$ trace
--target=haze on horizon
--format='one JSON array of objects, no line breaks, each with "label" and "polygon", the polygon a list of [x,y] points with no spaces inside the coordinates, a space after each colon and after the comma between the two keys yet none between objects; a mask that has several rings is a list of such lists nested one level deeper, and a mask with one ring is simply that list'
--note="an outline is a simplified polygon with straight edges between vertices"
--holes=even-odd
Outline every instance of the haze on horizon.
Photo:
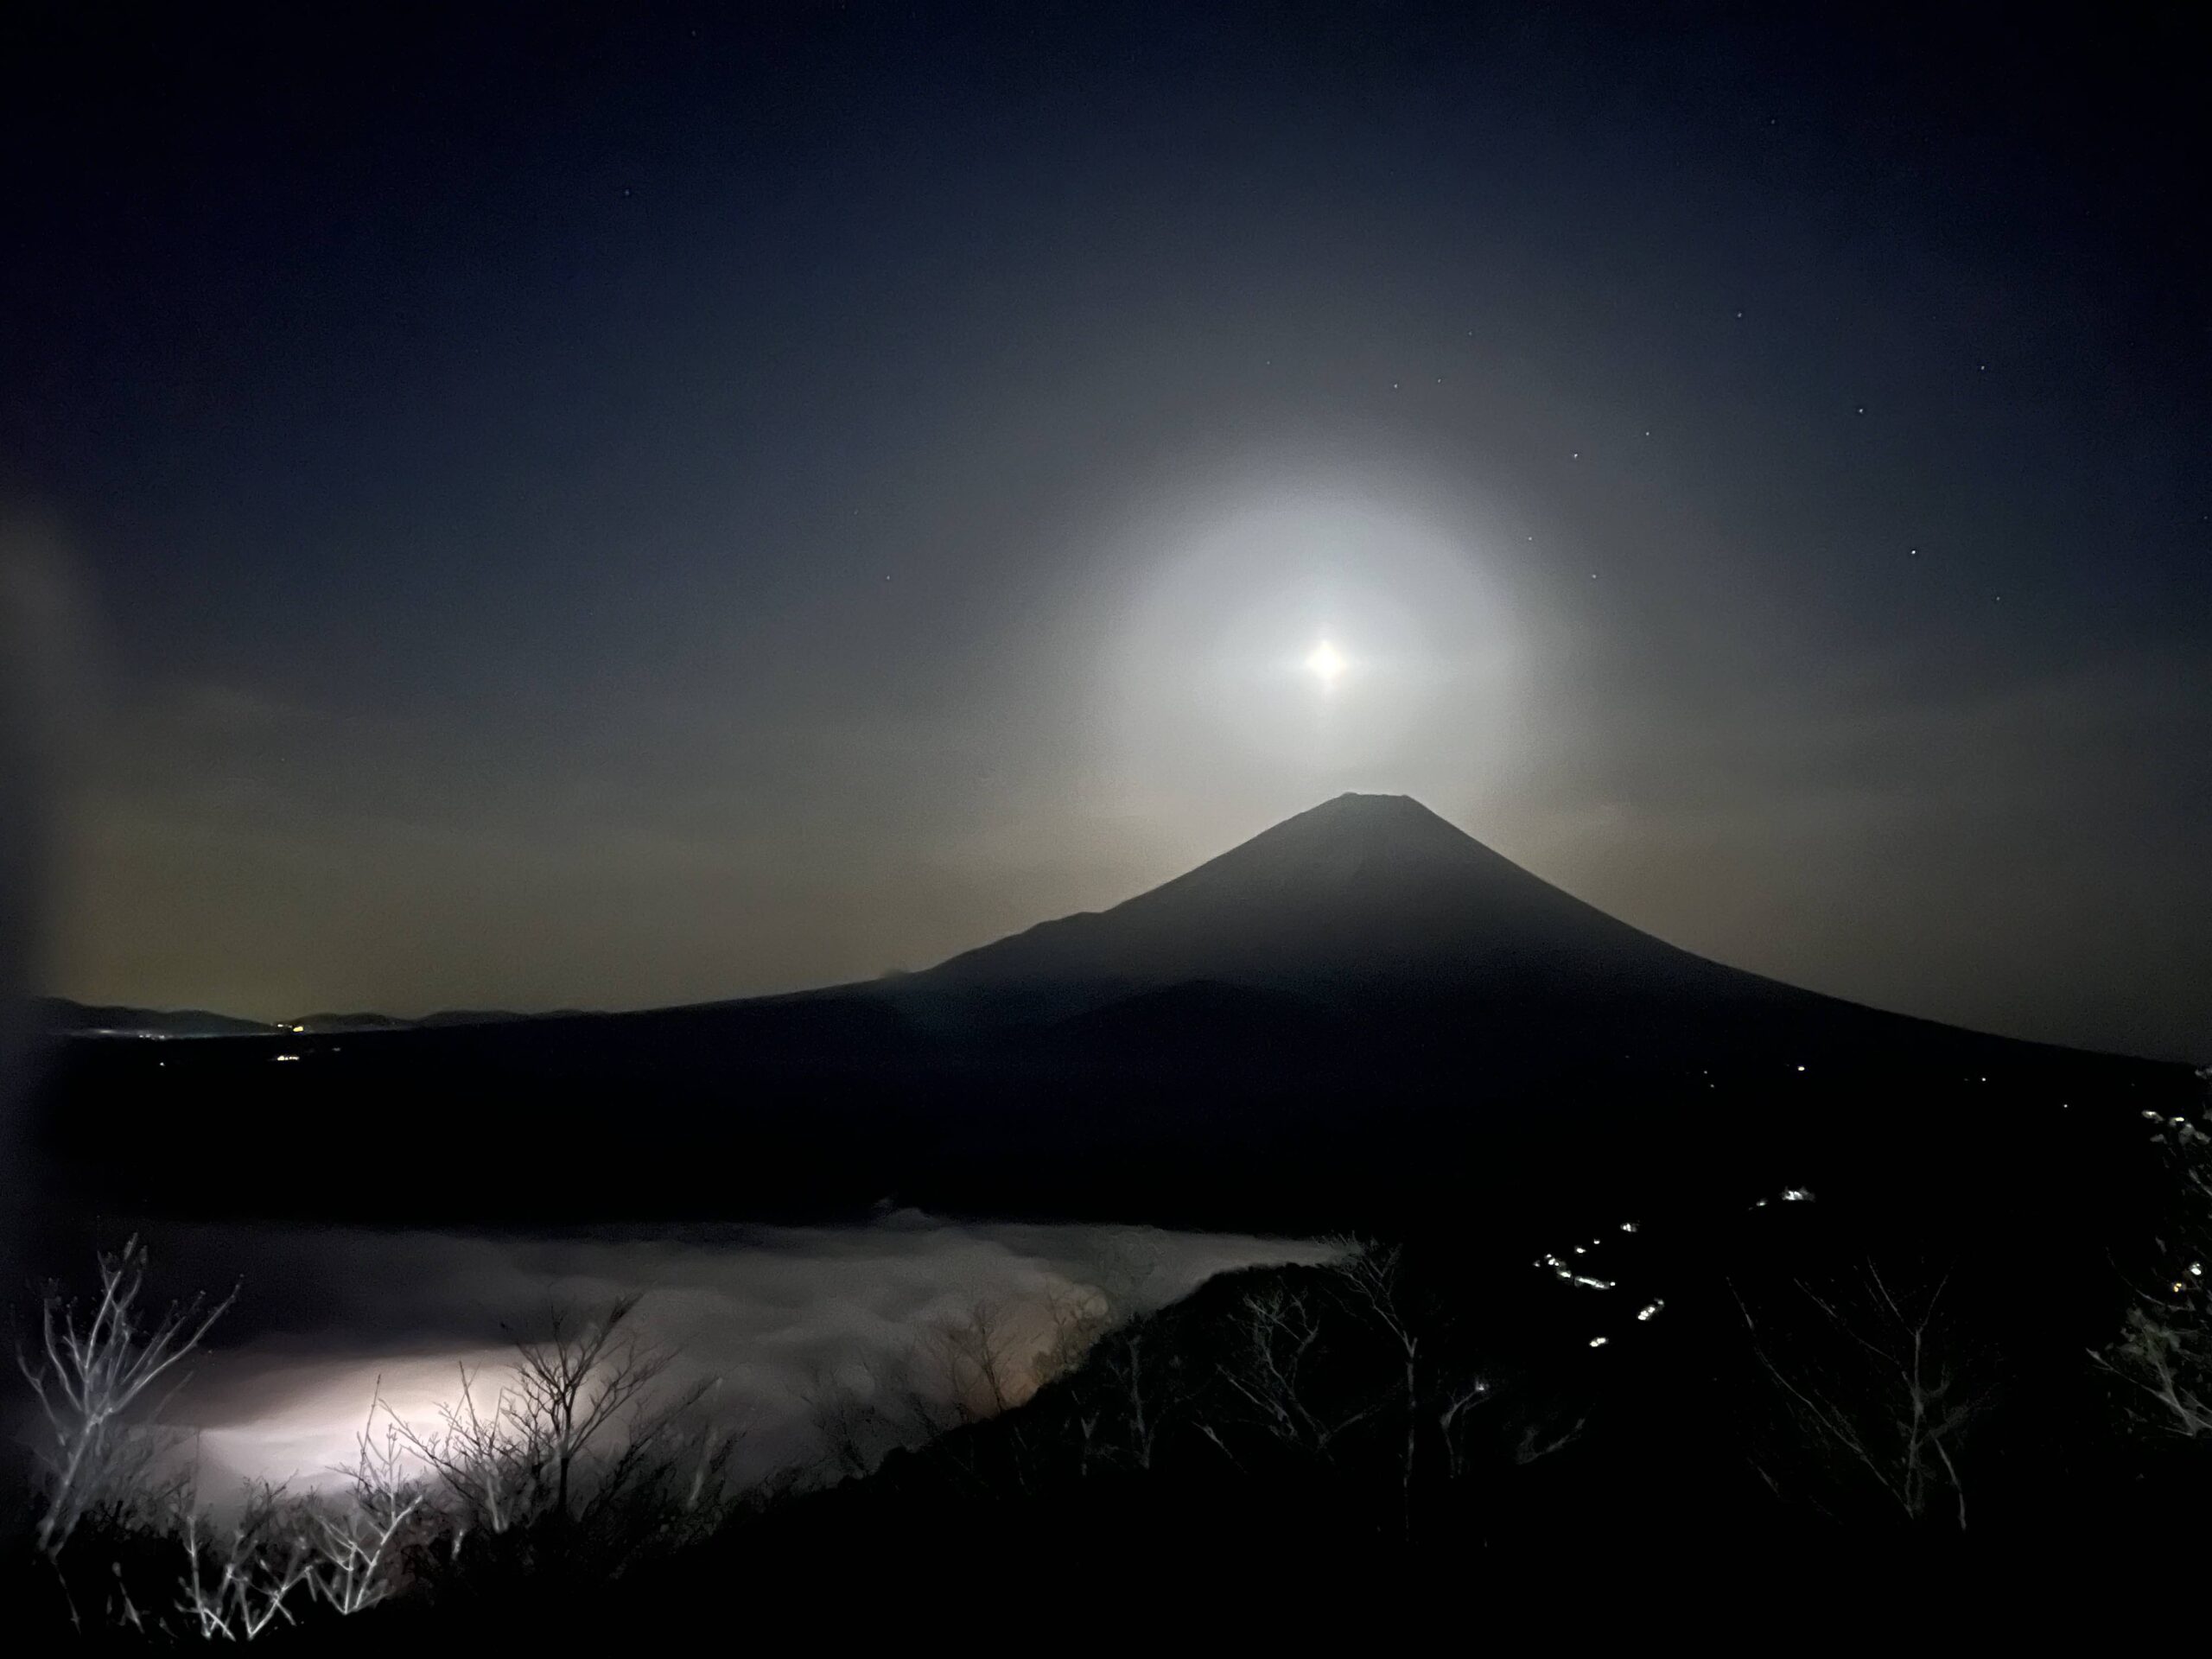
[{"label": "haze on horizon", "polygon": [[416,19],[339,35],[279,16],[176,19],[124,41],[60,8],[18,21],[74,67],[11,101],[16,154],[48,157],[18,194],[0,300],[14,325],[0,409],[7,571],[45,672],[33,709],[60,760],[47,984],[79,999],[283,1016],[320,1009],[651,1005],[791,988],[921,966],[1050,916],[1116,903],[1344,790],[1406,792],[1544,879],[1662,938],[1732,964],[1857,1000],[2019,1035],[2183,1058],[2212,1047],[2212,368],[2202,325],[2204,131],[2154,25],[2010,40],[1939,12],[1908,60],[1840,22],[1672,28],[1604,7],[1566,16],[1294,6],[1064,12],[655,7],[650,18]]}]

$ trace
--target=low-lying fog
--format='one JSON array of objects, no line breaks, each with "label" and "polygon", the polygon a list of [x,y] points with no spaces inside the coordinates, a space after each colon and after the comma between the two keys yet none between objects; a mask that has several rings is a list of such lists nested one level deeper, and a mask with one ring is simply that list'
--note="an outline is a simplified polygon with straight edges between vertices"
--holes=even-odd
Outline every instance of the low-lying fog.
[{"label": "low-lying fog", "polygon": [[163,1295],[240,1288],[166,1415],[196,1433],[202,1496],[216,1499],[247,1478],[289,1483],[296,1490],[334,1484],[377,1396],[401,1420],[434,1427],[439,1406],[454,1399],[462,1364],[496,1378],[507,1354],[507,1332],[539,1335],[552,1306],[588,1310],[632,1291],[643,1296],[634,1317],[644,1338],[679,1351],[671,1382],[715,1376],[714,1412],[746,1427],[737,1473],[755,1479],[814,1460],[820,1450],[810,1402],[827,1382],[866,1389],[870,1378],[984,1304],[1007,1322],[1024,1366],[1052,1340],[1053,1302],[1103,1288],[1131,1310],[1160,1306],[1225,1269],[1326,1257],[1330,1248],[1312,1242],[1120,1228],[954,1223],[906,1211],[865,1226],[821,1228],[714,1227],[556,1237],[260,1227],[151,1228],[152,1288]]}]

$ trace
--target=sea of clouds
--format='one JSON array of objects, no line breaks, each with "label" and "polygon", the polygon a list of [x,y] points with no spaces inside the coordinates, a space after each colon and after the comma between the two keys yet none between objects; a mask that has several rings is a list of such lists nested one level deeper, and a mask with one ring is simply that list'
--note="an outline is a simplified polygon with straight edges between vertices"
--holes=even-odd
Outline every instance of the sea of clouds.
[{"label": "sea of clouds", "polygon": [[812,1405],[826,1385],[865,1388],[939,1332],[988,1306],[1009,1331],[1018,1362],[1026,1363],[1053,1338],[1052,1306],[1103,1290],[1129,1312],[1164,1306],[1221,1272],[1265,1263],[1325,1259],[1332,1247],[1308,1241],[1128,1228],[956,1222],[903,1211],[855,1227],[693,1227],[552,1236],[286,1227],[156,1229],[149,1234],[160,1287],[240,1290],[167,1413],[193,1436],[203,1494],[216,1496],[248,1478],[305,1489],[334,1484],[377,1400],[397,1419],[429,1428],[457,1395],[463,1365],[496,1382],[514,1338],[540,1335],[555,1307],[588,1311],[635,1293],[640,1338],[676,1351],[670,1384],[714,1378],[711,1410],[744,1432],[735,1471],[748,1481],[809,1464],[822,1452]]}]

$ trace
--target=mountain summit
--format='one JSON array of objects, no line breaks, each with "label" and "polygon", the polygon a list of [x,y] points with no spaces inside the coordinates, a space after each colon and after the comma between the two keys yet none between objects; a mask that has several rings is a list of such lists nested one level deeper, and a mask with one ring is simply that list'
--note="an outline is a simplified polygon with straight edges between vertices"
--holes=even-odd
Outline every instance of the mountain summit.
[{"label": "mountain summit", "polygon": [[954,958],[922,977],[941,987],[1157,987],[1194,980],[1318,994],[1419,990],[1425,995],[1652,988],[1725,976],[1764,984],[1685,953],[1608,916],[1519,868],[1408,796],[1344,794],[1288,819],[1181,876],[1104,912],[1065,917]]}]

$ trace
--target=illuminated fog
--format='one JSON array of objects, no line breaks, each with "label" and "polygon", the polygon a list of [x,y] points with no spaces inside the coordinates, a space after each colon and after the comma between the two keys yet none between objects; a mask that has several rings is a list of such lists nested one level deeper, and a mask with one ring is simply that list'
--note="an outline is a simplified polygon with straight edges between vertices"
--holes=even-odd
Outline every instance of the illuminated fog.
[{"label": "illuminated fog", "polygon": [[681,1351],[671,1384],[715,1376],[715,1414],[745,1429],[740,1472],[753,1479],[810,1460],[817,1452],[806,1396],[826,1385],[865,1383],[870,1367],[893,1366],[922,1338],[988,1304],[1016,1328],[1018,1345],[1033,1354],[1052,1334],[1046,1310],[1054,1297],[1100,1286],[1128,1287],[1131,1306],[1157,1307],[1223,1270],[1325,1255],[1322,1246],[1241,1236],[1166,1233],[1156,1230],[949,1223],[906,1211],[861,1228],[686,1228],[669,1236],[510,1238],[410,1231],[200,1229],[154,1235],[163,1281],[219,1285],[243,1274],[239,1300],[170,1411],[171,1421],[195,1431],[203,1489],[218,1497],[244,1476],[307,1488],[331,1483],[378,1395],[399,1418],[429,1427],[440,1405],[455,1398],[460,1365],[498,1370],[505,1352],[504,1326],[532,1332],[552,1305],[587,1308],[639,1291],[641,1334]]}]

